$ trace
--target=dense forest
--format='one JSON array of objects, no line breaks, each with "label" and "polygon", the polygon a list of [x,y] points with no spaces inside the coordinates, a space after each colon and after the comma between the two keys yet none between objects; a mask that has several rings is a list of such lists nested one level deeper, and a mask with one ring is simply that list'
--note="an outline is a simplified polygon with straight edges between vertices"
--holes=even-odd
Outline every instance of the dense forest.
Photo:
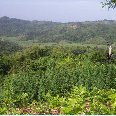
[{"label": "dense forest", "polygon": [[7,36],[14,37],[14,36],[19,38],[22,40],[38,40],[38,42],[59,42],[63,40],[70,42],[79,42],[90,43],[95,44],[93,43],[101,44],[105,44],[110,41],[111,42],[116,42],[116,21],[112,20],[94,21],[78,22],[60,23],[53,22],[47,21],[29,21],[12,18],[10,18],[5,16],[0,18],[0,36]]},{"label": "dense forest", "polygon": [[[100,115],[116,114],[116,49],[115,45],[116,39],[116,21],[108,21],[110,20],[87,22],[82,22],[58,23],[46,21],[28,21],[22,20],[6,17],[2,17],[0,20],[0,114],[14,115],[18,114],[21,115],[25,114],[48,115],[52,114],[61,115],[66,115],[64,114],[73,115],[85,115],[95,115],[102,114]],[[31,43],[31,46],[21,46],[20,41],[28,43],[31,40],[36,40],[34,44]],[[112,51],[109,59],[108,50],[109,45],[112,45]],[[52,42],[55,44],[47,45],[40,44],[44,42]],[[69,45],[60,44],[58,43],[62,41],[66,41]],[[83,46],[80,46],[76,43],[83,43]],[[16,42],[12,39],[15,39],[19,42]],[[106,47],[102,47],[103,44]],[[9,41],[9,37],[11,41]]]}]

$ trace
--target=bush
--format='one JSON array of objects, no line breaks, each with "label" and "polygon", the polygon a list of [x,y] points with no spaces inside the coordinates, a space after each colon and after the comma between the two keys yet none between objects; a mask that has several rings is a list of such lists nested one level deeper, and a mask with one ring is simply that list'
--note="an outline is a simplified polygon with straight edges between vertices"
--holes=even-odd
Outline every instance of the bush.
[{"label": "bush", "polygon": [[[72,49],[66,48],[58,47],[54,48],[50,51],[45,47],[45,55],[39,47],[34,47],[30,53],[31,48],[22,53],[20,52],[14,55],[1,58],[0,63],[0,69],[1,73],[5,78],[0,84],[1,85],[0,90],[0,105],[3,107],[0,109],[2,113],[9,111],[9,108],[13,108],[14,112],[16,107],[20,107],[19,108],[28,106],[34,102],[32,101],[37,101],[37,103],[42,104],[41,109],[37,112],[44,112],[44,104],[48,109],[52,109],[61,107],[61,111],[65,114],[84,114],[82,113],[89,114],[113,114],[115,111],[115,100],[116,78],[116,66],[114,62],[108,63],[104,62],[103,63],[101,59],[106,57],[100,52],[95,52],[75,55],[71,53]],[[49,56],[46,53],[46,48],[50,52]],[[3,67],[8,65],[8,70]],[[112,108],[110,110],[110,104],[112,104]],[[73,89],[74,85],[77,87]],[[90,107],[87,109],[84,107]]]}]

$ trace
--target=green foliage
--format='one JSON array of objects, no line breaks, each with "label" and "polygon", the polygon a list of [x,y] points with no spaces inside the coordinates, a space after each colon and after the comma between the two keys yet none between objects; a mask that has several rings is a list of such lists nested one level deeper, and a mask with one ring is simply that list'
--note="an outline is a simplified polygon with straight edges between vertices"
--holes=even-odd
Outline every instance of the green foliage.
[{"label": "green foliage", "polygon": [[[0,20],[0,29],[1,40],[0,41],[0,114],[73,114],[116,114],[116,64],[115,53],[116,55],[115,47],[113,47],[113,53],[110,61],[108,60],[107,55],[108,54],[107,50],[96,47],[95,48],[87,47],[66,46],[64,47],[62,42],[77,42],[99,44],[106,44],[108,40],[111,42],[115,42],[116,32],[116,22],[107,20],[101,21],[92,22],[74,23],[69,23],[65,24],[49,22],[30,21],[26,21],[17,19],[11,19],[7,17],[2,17]],[[55,44],[50,47],[42,46],[32,46],[20,51],[22,48],[15,43],[6,41],[3,36],[18,36],[19,40],[23,39],[42,42],[60,42],[60,44]]]},{"label": "green foliage", "polygon": [[52,28],[57,25],[59,24],[57,23],[56,23],[48,21],[44,22],[46,21],[31,21],[23,20],[12,18],[11,18],[4,16],[5,17],[1,17],[0,20],[0,35],[3,36],[17,36],[22,39],[27,39],[25,38],[33,40],[33,38],[37,37],[36,36],[44,34],[44,33]]},{"label": "green foliage", "polygon": [[[28,104],[24,103],[27,101],[26,99],[28,95],[23,93],[22,94],[19,99],[20,99],[23,104],[27,104],[26,105],[26,106],[18,108],[13,107],[13,103],[9,108],[7,107],[9,106],[4,106],[6,104],[4,102],[3,108],[0,109],[2,115],[3,114],[55,114],[55,111],[56,112],[58,112],[57,114],[61,114],[74,115],[78,114],[79,115],[84,115],[82,114],[91,115],[104,115],[102,114],[109,115],[116,114],[116,90],[114,89],[101,89],[93,88],[92,90],[88,90],[86,87],[81,86],[77,87],[74,87],[68,95],[67,97],[59,97],[58,95],[55,97],[51,96],[48,92],[44,97],[45,101],[43,102],[38,102],[34,101],[30,104]],[[18,103],[18,98],[17,101]]]},{"label": "green foliage", "polygon": [[88,91],[86,88],[81,86],[82,87],[75,87],[67,100],[67,101],[64,107],[62,105],[62,109],[61,109],[64,113],[65,114],[87,114],[85,115],[90,114],[115,114],[116,112],[115,107],[116,109],[116,105],[114,106],[112,106],[116,101],[114,103],[114,100],[112,103],[112,99],[113,100],[115,99],[112,97],[113,98],[109,97],[112,96],[116,96],[115,90],[107,90],[105,89],[101,90],[94,88],[93,87],[92,91]]},{"label": "green foliage", "polygon": [[6,55],[14,53],[20,50],[22,50],[22,46],[21,48],[18,44],[12,42],[4,41],[1,40],[1,37],[0,40],[0,56],[4,54],[8,54]]},{"label": "green foliage", "polygon": [[104,2],[102,2],[103,6],[104,8],[104,6],[108,6],[108,8],[113,8],[113,10],[116,6],[116,0],[107,0]]},{"label": "green foliage", "polygon": [[[106,55],[106,51],[103,49],[96,49],[76,47],[72,48],[68,47],[59,46],[51,48],[52,47],[42,47],[44,48],[34,46],[26,49],[21,52],[18,52],[13,55],[1,57],[0,62],[0,73],[4,78],[0,85],[1,85],[0,90],[0,110],[1,114],[29,114],[30,110],[39,114],[47,113],[50,114],[54,114],[55,112],[59,113],[59,109],[61,114],[115,114],[116,102],[116,72],[116,64],[115,60],[112,62],[103,61],[107,59]],[[28,111],[28,109],[23,109],[29,106],[33,108]],[[17,112],[17,107],[19,109]]]},{"label": "green foliage", "polygon": [[4,75],[3,76],[8,74],[12,66],[12,63],[10,58],[5,55],[1,57],[0,58],[0,75]]},{"label": "green foliage", "polygon": [[105,44],[109,41],[112,42],[116,42],[116,21],[110,20],[97,21],[89,22],[90,21],[82,22],[75,22],[63,24],[64,23],[58,23],[46,21],[28,21],[17,19],[6,17],[1,17],[0,20],[0,35],[2,39],[2,36],[15,37],[17,37],[17,41],[19,42],[22,40],[32,40],[33,44],[35,42],[43,42],[45,43],[50,42],[54,42],[61,43],[62,41],[73,42],[89,43],[94,44]]}]

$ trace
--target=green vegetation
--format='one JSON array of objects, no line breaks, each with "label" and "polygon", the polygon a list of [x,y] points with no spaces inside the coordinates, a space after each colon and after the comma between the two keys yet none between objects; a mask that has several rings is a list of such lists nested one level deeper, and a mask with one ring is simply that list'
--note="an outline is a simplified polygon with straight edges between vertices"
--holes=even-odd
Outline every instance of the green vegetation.
[{"label": "green vegetation", "polygon": [[7,54],[7,55],[10,54],[15,53],[17,51],[21,50],[23,48],[17,44],[13,42],[5,41],[0,39],[0,55]]},{"label": "green vegetation", "polygon": [[108,8],[114,8],[112,9],[116,8],[116,0],[104,0],[106,1],[102,2],[104,8],[104,6],[108,6]]},{"label": "green vegetation", "polygon": [[[58,23],[42,21],[28,21],[22,20],[6,17],[2,17],[0,20],[0,114],[95,114],[116,114],[116,21],[108,20],[98,21],[92,22]],[[107,44],[112,44],[112,54],[110,59],[108,59],[108,51]]]},{"label": "green vegetation", "polygon": [[99,44],[105,44],[110,41],[111,42],[113,43],[116,42],[116,21],[112,20],[95,21],[87,22],[89,21],[83,22],[78,22],[62,23],[58,23],[46,21],[28,21],[17,19],[6,17],[1,17],[0,20],[0,34],[1,38],[5,36],[10,37],[14,37],[18,38],[14,41],[26,41],[30,40],[34,43],[38,42],[40,43],[53,42],[58,43],[62,41],[65,41],[69,43],[73,42],[80,43]]},{"label": "green vegetation", "polygon": [[[110,62],[108,62],[107,57],[107,53],[105,49],[99,48],[84,47],[80,47],[72,46],[74,47],[67,46],[63,46],[46,46],[41,47],[37,46],[29,47],[19,52],[6,56],[5,55],[0,58],[0,71],[1,79],[0,86],[1,84],[0,91],[0,113],[3,114],[116,114],[116,59],[112,58]],[[116,52],[114,49],[113,51],[114,55]]]}]

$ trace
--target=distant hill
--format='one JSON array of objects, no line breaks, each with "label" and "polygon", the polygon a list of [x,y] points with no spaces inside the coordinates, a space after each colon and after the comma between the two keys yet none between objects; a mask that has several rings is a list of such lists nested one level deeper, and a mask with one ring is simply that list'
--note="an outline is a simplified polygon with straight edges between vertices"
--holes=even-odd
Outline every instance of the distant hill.
[{"label": "distant hill", "polygon": [[31,32],[31,33],[34,32],[34,33],[48,30],[53,27],[56,23],[53,23],[49,21],[48,22],[46,21],[32,21],[22,20],[14,18],[10,18],[5,16],[3,17],[1,17],[0,20],[0,35],[11,36],[17,36],[21,34],[27,34]]},{"label": "distant hill", "polygon": [[48,21],[31,21],[23,20],[19,19],[11,18],[5,16],[0,18],[0,36],[11,36],[9,37],[15,36],[22,40],[30,40],[34,39],[39,41],[37,42],[59,42],[63,40],[65,40],[71,42],[78,42],[89,43],[106,44],[106,42],[110,41],[111,42],[116,42],[116,21],[112,20],[93,21],[77,22],[64,23],[60,23]]}]

